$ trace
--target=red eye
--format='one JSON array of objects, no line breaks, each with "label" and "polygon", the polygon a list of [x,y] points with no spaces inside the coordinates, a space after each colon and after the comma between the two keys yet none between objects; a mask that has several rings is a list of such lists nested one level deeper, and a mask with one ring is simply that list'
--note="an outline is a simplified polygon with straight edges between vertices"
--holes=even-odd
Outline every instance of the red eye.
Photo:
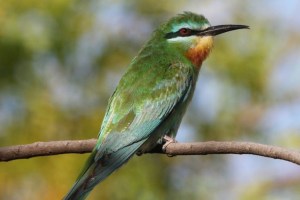
[{"label": "red eye", "polygon": [[191,34],[191,30],[186,28],[181,28],[179,31],[180,36],[189,36]]}]

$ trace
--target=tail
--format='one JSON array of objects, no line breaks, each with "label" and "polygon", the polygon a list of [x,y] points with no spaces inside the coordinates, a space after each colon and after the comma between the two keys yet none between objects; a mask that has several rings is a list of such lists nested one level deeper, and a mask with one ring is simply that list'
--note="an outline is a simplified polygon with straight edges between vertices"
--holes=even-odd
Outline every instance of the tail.
[{"label": "tail", "polygon": [[145,141],[143,140],[138,142],[122,148],[117,151],[110,154],[106,154],[102,156],[99,160],[95,161],[94,158],[97,151],[94,150],[88,160],[86,165],[83,170],[76,182],[68,193],[63,199],[66,200],[84,200],[92,190],[95,186],[103,180],[113,172],[127,162],[135,153],[139,148]]}]

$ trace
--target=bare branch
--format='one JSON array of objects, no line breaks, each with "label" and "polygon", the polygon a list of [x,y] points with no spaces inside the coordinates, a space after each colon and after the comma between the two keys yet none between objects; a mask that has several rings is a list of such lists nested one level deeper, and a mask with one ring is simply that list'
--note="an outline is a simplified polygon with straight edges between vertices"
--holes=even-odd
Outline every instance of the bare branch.
[{"label": "bare branch", "polygon": [[[219,154],[251,154],[261,156],[288,161],[300,165],[300,152],[298,151],[290,150],[285,148],[267,145],[249,142],[220,142],[211,141],[207,142],[185,143],[172,143],[168,145],[164,151],[159,147],[148,153],[163,153],[171,156],[180,155],[196,155]],[[40,142],[36,142],[31,144],[2,147],[0,149],[0,161],[9,161],[19,159],[23,159],[40,156],[46,156],[71,153],[86,153],[91,152],[96,143],[96,139],[91,139],[89,140],[72,140],[62,141]]]},{"label": "bare branch", "polygon": [[21,145],[10,146],[4,147],[0,147],[0,161],[9,161],[19,159],[25,159],[33,157],[54,155],[72,153],[86,153],[91,152],[96,143],[97,139],[90,139],[88,140],[70,140],[60,141],[40,142],[36,142],[31,144]]}]

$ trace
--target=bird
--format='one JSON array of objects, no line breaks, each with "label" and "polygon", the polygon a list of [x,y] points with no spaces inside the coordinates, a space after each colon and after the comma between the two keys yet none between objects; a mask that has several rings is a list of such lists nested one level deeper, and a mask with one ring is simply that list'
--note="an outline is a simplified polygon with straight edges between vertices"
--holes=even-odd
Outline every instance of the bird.
[{"label": "bird", "polygon": [[193,96],[198,76],[202,63],[208,56],[212,49],[214,36],[230,31],[241,29],[248,29],[250,26],[242,25],[225,25],[211,26],[207,19],[202,15],[189,12],[184,12],[171,18],[166,22],[162,24],[152,33],[151,37],[132,60],[109,100],[108,105],[98,136],[97,142],[92,152],[74,185],[64,198],[66,200],[80,200],[85,199],[95,186],[128,161],[134,154],[142,154],[151,150],[156,146],[165,142],[164,148],[167,143],[173,142],[186,109]]}]

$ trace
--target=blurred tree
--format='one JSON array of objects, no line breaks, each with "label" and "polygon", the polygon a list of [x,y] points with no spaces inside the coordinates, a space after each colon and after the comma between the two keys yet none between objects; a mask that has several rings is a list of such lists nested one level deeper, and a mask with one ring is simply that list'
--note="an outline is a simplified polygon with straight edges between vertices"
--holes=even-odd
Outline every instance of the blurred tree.
[{"label": "blurred tree", "polygon": [[[233,0],[224,2],[212,1],[163,1],[158,4],[148,0],[138,1],[73,1],[63,0],[43,1],[31,0],[23,1],[9,0],[0,2],[0,145],[4,146],[42,141],[66,139],[82,139],[96,137],[109,98],[127,66],[156,26],[169,17],[186,10],[202,13],[214,24],[237,23],[250,25],[251,31],[235,33],[216,39],[214,51],[201,70],[196,93],[179,133],[179,140],[245,140],[299,147],[300,143],[300,121],[298,114],[300,110],[299,75],[299,59],[295,52],[299,52],[300,37],[295,8],[299,6],[296,0],[284,3],[263,1],[259,4],[250,0],[239,2]],[[300,170],[286,163],[258,158],[245,158],[230,156],[196,156],[169,158],[157,155],[145,155],[133,159],[125,166],[106,180],[91,194],[90,199],[254,199],[298,199],[300,188]],[[15,161],[0,164],[0,199],[60,199],[68,190],[76,178],[88,155],[62,155],[60,156]]]}]

